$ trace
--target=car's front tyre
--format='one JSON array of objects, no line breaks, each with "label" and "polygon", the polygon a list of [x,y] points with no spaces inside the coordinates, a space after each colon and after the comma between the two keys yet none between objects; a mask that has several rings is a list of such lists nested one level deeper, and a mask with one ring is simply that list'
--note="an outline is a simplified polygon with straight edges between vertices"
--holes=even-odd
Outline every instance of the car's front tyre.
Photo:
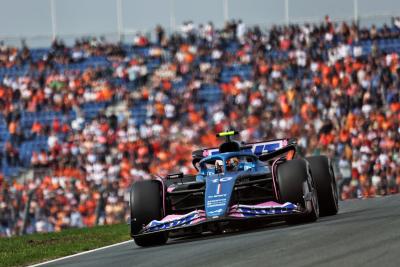
[{"label": "car's front tyre", "polygon": [[[130,224],[132,237],[140,233],[144,226],[151,222],[153,220],[161,220],[163,215],[163,207],[162,190],[160,182],[153,180],[147,180],[135,182],[132,186],[130,194],[130,206],[131,220]],[[153,234],[148,234],[134,238],[135,243],[139,246],[144,246],[142,247],[160,245],[167,243],[168,233],[155,233]]]}]

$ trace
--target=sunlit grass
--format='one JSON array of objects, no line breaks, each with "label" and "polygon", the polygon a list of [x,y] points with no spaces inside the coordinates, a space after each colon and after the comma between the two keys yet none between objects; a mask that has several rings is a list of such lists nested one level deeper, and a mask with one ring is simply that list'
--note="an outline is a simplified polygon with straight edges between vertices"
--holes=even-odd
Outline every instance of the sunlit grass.
[{"label": "sunlit grass", "polygon": [[36,234],[6,238],[0,238],[0,266],[22,266],[49,260],[108,245],[128,240],[130,239],[128,227],[126,224],[117,224],[119,225],[102,226],[80,229],[68,229],[58,233]]}]

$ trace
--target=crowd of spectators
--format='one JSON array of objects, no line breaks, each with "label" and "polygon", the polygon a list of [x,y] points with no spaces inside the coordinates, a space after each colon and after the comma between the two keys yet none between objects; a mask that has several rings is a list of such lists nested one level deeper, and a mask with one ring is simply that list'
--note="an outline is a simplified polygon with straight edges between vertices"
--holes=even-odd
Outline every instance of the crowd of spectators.
[{"label": "crowd of spectators", "polygon": [[[108,42],[103,39],[84,39],[69,48],[60,41],[54,42],[48,52],[38,60],[33,59],[29,48],[0,47],[0,68],[28,67],[27,75],[4,77],[0,83],[0,108],[7,125],[10,138],[5,140],[0,160],[11,166],[23,165],[19,152],[20,144],[44,135],[47,141],[47,148],[32,152],[29,168],[35,174],[24,179],[9,179],[0,173],[0,236],[9,236],[23,231],[27,233],[57,231],[69,227],[83,227],[124,221],[127,217],[129,188],[133,181],[140,179],[151,179],[152,174],[165,175],[169,172],[178,171],[193,173],[191,165],[191,151],[199,147],[210,147],[219,145],[214,133],[227,129],[241,130],[241,140],[255,141],[267,138],[297,137],[304,154],[327,153],[334,162],[342,199],[398,193],[400,188],[400,68],[398,52],[385,50],[380,44],[381,39],[396,42],[400,52],[400,30],[397,25],[363,28],[354,24],[332,23],[327,16],[322,24],[275,26],[266,31],[258,27],[246,27],[242,21],[232,21],[221,29],[216,29],[212,23],[197,25],[189,21],[182,26],[181,31],[167,36],[162,26],[157,26],[155,42],[142,35],[137,35],[132,46]],[[21,112],[50,111],[68,113],[73,110],[76,115],[71,121],[54,119],[51,124],[44,125],[37,121],[27,128],[20,124]],[[83,112],[83,104],[106,102],[106,107],[89,120]],[[61,67],[85,63],[89,58],[106,58],[106,63],[77,70]],[[204,98],[204,88],[214,88],[216,97]],[[144,120],[139,122],[135,113],[142,106]],[[146,53],[128,53],[132,49],[145,49]]]}]

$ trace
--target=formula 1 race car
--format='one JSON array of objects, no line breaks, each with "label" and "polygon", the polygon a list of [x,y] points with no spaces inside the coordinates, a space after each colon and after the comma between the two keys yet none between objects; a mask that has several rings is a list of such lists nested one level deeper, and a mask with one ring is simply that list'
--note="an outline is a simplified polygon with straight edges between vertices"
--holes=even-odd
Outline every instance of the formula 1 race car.
[{"label": "formula 1 race car", "polygon": [[319,216],[335,215],[338,211],[338,192],[332,166],[327,156],[315,156],[303,158],[296,154],[297,146],[295,139],[281,139],[255,143],[245,144],[232,140],[230,137],[239,133],[235,131],[216,134],[227,139],[217,148],[202,149],[193,152],[193,166],[198,170],[198,175],[171,174],[164,178],[160,177],[150,180],[137,181],[132,186],[130,195],[131,227],[131,236],[138,246],[150,246],[164,244],[168,238],[197,233],[209,232],[220,233],[227,229],[238,229],[242,224],[259,223],[280,220],[293,224],[317,221]]}]

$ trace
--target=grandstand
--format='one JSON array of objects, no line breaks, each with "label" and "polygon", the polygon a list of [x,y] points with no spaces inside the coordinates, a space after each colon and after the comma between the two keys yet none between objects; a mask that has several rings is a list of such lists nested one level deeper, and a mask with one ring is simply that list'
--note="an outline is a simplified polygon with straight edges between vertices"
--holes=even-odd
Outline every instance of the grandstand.
[{"label": "grandstand", "polygon": [[109,43],[105,40],[90,38],[79,40],[70,48],[57,39],[49,48],[28,48],[0,47],[0,188],[0,237],[23,233],[57,231],[69,227],[81,227],[125,221],[128,202],[127,193],[132,182],[139,179],[149,179],[151,173],[164,174],[175,171],[192,172],[190,154],[198,146],[216,146],[214,133],[229,128],[241,130],[243,140],[293,136],[298,138],[304,154],[328,153],[335,160],[342,198],[367,197],[382,194],[398,193],[400,188],[400,94],[400,28],[394,25],[364,28],[344,23],[336,24],[327,19],[323,23],[273,27],[265,32],[257,26],[241,31],[245,24],[233,21],[219,30],[211,24],[151,40],[142,35],[132,44]]}]

